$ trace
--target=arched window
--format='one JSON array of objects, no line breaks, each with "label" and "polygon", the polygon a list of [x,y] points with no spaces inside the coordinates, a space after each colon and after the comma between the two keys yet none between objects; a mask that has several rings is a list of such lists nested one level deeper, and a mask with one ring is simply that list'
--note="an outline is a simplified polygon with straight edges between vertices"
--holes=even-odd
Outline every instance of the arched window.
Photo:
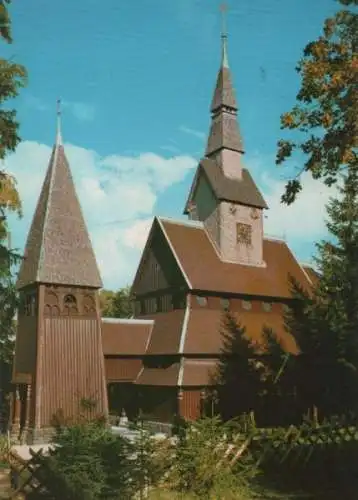
[{"label": "arched window", "polygon": [[83,309],[85,313],[92,313],[96,311],[95,301],[93,297],[89,295],[85,295],[84,299],[83,300]]},{"label": "arched window", "polygon": [[77,305],[77,301],[74,295],[70,294],[69,294],[64,297],[64,313],[69,315],[71,314],[75,314],[78,312]]}]

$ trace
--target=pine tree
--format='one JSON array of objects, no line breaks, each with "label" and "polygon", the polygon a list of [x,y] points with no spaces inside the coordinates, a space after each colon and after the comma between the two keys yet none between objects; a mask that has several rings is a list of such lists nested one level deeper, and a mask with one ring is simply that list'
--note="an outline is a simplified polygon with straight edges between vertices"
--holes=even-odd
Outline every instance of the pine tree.
[{"label": "pine tree", "polygon": [[352,168],[344,178],[343,185],[339,189],[340,196],[336,199],[332,199],[327,208],[328,218],[327,227],[332,238],[332,241],[324,241],[318,245],[318,255],[316,262],[321,276],[317,290],[317,298],[319,305],[317,309],[318,315],[327,326],[324,344],[327,357],[335,359],[335,377],[333,370],[327,373],[331,391],[337,404],[332,406],[343,411],[350,408],[358,408],[358,293],[358,172]]},{"label": "pine tree", "polygon": [[240,325],[232,315],[228,313],[224,318],[222,334],[223,340],[223,345],[218,368],[217,379],[217,390],[220,412],[224,420],[227,420],[249,412],[257,410],[262,387],[261,372],[254,346],[245,336],[245,328]]},{"label": "pine tree", "polygon": [[316,406],[326,414],[340,414],[358,410],[358,173],[352,168],[344,178],[337,198],[332,199],[327,207],[328,220],[326,224],[331,237],[317,245],[318,254],[315,260],[320,277],[312,295],[305,293],[297,284],[293,284],[293,292],[295,296],[295,304],[287,320],[288,328],[296,337],[302,353],[297,359],[295,377],[297,381],[299,397],[303,405]]}]

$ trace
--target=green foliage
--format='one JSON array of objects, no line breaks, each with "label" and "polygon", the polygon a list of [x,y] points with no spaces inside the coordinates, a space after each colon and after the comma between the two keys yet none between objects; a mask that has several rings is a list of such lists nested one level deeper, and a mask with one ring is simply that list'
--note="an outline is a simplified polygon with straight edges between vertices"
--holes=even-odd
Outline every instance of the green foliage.
[{"label": "green foliage", "polygon": [[100,300],[102,316],[104,317],[123,318],[129,318],[133,316],[133,309],[131,299],[130,291],[130,287],[128,286],[115,292],[108,290],[102,290],[100,293]]},{"label": "green foliage", "polygon": [[248,340],[245,336],[245,328],[240,325],[232,315],[228,313],[224,318],[222,328],[223,345],[216,380],[216,387],[219,405],[224,420],[228,420],[236,416],[245,412],[255,411],[258,404],[258,398],[262,387],[259,368],[255,362],[256,355],[254,346]]},{"label": "green foliage", "polygon": [[[341,10],[333,17],[325,21],[323,33],[318,39],[308,44],[304,50],[304,55],[298,65],[297,70],[301,77],[301,87],[297,95],[298,104],[289,112],[282,115],[280,128],[299,131],[305,138],[301,140],[279,140],[276,164],[281,164],[296,151],[300,151],[306,158],[302,171],[310,172],[315,179],[322,178],[328,187],[336,182],[342,169],[358,170],[357,148],[358,144],[358,89],[357,85],[358,73],[358,13],[352,7],[357,5],[357,0],[339,0],[341,4],[352,8]],[[282,200],[285,204],[292,204],[302,187],[299,174],[297,178],[291,179],[287,184]]]},{"label": "green foliage", "polygon": [[243,414],[257,413],[262,419],[265,406],[270,405],[270,397],[279,394],[283,396],[288,393],[292,392],[292,381],[289,376],[290,372],[287,368],[291,361],[290,357],[284,351],[274,332],[270,329],[264,327],[259,341],[255,342],[248,338],[245,330],[231,314],[227,314],[224,319],[222,332],[223,344],[218,370],[214,381],[215,387],[215,393],[211,394],[209,399],[217,396],[222,417],[226,421]]},{"label": "green foliage", "polygon": [[3,434],[0,434],[0,467],[3,465],[8,465],[9,457],[10,446],[8,438],[8,436]]},{"label": "green foliage", "polygon": [[350,411],[358,411],[358,295],[358,172],[350,170],[344,179],[337,198],[331,200],[327,208],[328,218],[327,225],[331,238],[318,244],[318,254],[316,262],[320,277],[312,295],[305,293],[296,283],[293,290],[296,298],[296,304],[288,318],[288,327],[298,340],[302,353],[297,359],[295,376],[299,392],[299,399],[308,407],[315,405],[326,414],[340,414]]},{"label": "green foliage", "polygon": [[0,361],[8,365],[12,363],[14,348],[14,341],[16,326],[14,318],[18,304],[18,296],[14,285],[10,277],[1,280],[0,277]]},{"label": "green foliage", "polygon": [[[15,331],[14,317],[17,306],[17,295],[13,283],[11,273],[11,266],[19,262],[20,256],[8,247],[8,232],[7,215],[10,211],[21,216],[21,203],[14,178],[4,170],[0,168],[0,364],[10,365],[13,354],[13,339]],[[19,124],[16,119],[16,110],[4,108],[6,101],[14,99],[18,94],[20,88],[26,84],[26,70],[21,66],[11,61],[0,58],[0,160],[3,160],[8,153],[14,151],[20,139],[18,135]],[[11,24],[8,8],[11,0],[0,0],[0,38],[8,43],[12,43]]]},{"label": "green foliage", "polygon": [[186,432],[180,435],[176,448],[173,464],[166,482],[172,490],[186,494],[191,493],[196,499],[224,498],[231,499],[248,499],[253,497],[248,495],[250,491],[250,482],[253,478],[253,469],[249,455],[232,465],[225,458],[225,451],[228,444],[229,428],[217,417],[212,419],[201,419],[186,428]]},{"label": "green foliage", "polygon": [[59,428],[53,442],[58,445],[46,460],[46,466],[58,479],[64,490],[57,492],[57,498],[64,498],[75,499],[82,498],[88,500],[92,499],[131,498],[135,491],[136,484],[132,477],[134,468],[132,457],[135,450],[129,441],[119,436],[115,436],[102,424],[98,422],[85,422],[71,426]]},{"label": "green foliage", "polygon": [[[26,71],[24,67],[9,60],[0,58],[0,160],[3,160],[9,152],[14,152],[20,140],[18,133],[19,124],[16,118],[16,110],[12,108],[7,109],[5,106],[6,101],[12,101],[18,94],[21,88],[26,84],[27,76]],[[6,244],[8,233],[7,215],[10,211],[21,216],[21,204],[14,177],[7,172],[2,168],[0,168],[0,280],[9,265],[18,261],[19,257],[16,253],[9,250]],[[7,43],[12,43],[11,28],[11,23],[8,8],[11,0],[0,0],[0,38]]]}]

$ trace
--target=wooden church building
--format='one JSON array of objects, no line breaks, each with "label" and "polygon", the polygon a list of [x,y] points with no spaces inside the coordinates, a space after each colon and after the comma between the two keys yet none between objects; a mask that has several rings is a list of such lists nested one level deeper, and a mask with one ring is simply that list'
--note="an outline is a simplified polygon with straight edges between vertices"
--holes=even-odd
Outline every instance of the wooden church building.
[{"label": "wooden church building", "polygon": [[285,349],[292,353],[298,352],[295,341],[283,328],[283,314],[291,300],[289,277],[293,277],[307,290],[315,278],[313,270],[300,265],[285,241],[264,237],[264,212],[268,207],[250,173],[244,166],[244,147],[237,119],[238,108],[227,57],[226,36],[222,36],[222,56],[211,106],[211,124],[205,152],[197,168],[184,209],[187,220],[177,220],[155,217],[133,283],[134,319],[101,318],[98,295],[102,282],[63,147],[59,128],[46,176],[29,233],[17,284],[21,299],[13,374],[14,393],[11,416],[12,432],[30,443],[43,439],[54,414],[60,410],[68,417],[77,415],[81,399],[94,402],[86,408],[89,413],[108,414],[108,400],[110,409],[125,410],[130,418],[140,410],[154,420],[170,421],[175,414],[191,420],[199,416],[207,387],[211,382],[222,346],[221,327],[223,312],[228,310],[238,317],[251,338],[259,341],[264,326],[273,328]]}]

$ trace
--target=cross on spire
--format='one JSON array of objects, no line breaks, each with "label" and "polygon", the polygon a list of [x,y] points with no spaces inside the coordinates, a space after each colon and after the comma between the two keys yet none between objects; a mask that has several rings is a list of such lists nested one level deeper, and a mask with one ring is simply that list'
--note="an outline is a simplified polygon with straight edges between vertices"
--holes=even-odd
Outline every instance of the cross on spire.
[{"label": "cross on spire", "polygon": [[57,118],[57,125],[56,140],[56,144],[57,146],[62,145],[61,123],[62,112],[61,107],[61,100],[59,97],[57,100],[57,112],[56,110]]},{"label": "cross on spire", "polygon": [[228,5],[225,3],[220,4],[220,8],[222,19],[221,37],[222,43],[222,67],[228,68],[229,66],[228,62],[227,47],[227,35],[226,18],[226,14],[228,9]]}]

